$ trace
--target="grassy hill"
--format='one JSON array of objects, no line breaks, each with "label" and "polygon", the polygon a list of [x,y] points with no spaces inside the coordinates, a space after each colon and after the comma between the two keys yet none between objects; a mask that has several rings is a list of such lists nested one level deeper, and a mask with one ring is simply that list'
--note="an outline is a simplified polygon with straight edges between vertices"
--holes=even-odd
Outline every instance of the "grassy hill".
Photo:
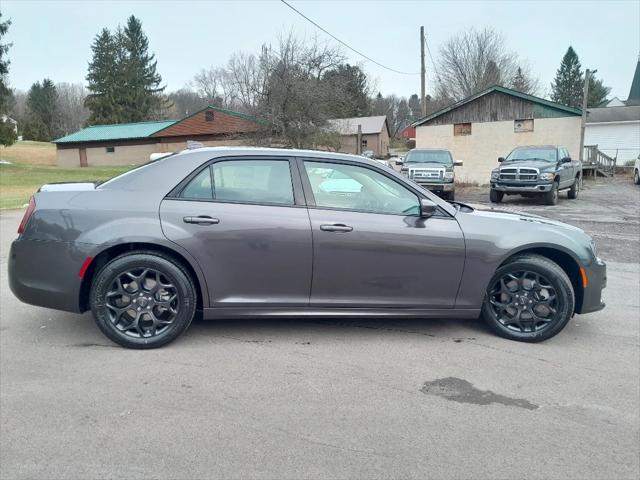
[{"label": "grassy hill", "polygon": [[105,180],[132,168],[128,166],[108,167],[58,168],[55,164],[55,146],[51,143],[24,141],[16,144],[8,148],[0,147],[0,159],[11,162],[10,166],[6,164],[0,165],[0,210],[22,208],[28,201],[30,196],[44,184],[54,182],[77,181],[90,181]]}]

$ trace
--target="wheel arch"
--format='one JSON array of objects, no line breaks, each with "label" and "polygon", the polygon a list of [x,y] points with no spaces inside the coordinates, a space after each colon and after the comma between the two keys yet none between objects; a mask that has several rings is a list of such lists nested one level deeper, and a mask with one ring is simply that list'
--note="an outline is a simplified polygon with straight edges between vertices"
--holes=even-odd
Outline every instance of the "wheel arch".
[{"label": "wheel arch", "polygon": [[581,311],[584,294],[584,288],[581,281],[580,265],[577,259],[570,253],[561,248],[545,246],[526,246],[518,250],[510,252],[503,260],[498,267],[499,268],[513,260],[516,257],[528,254],[535,254],[547,258],[560,266],[565,271],[571,282],[574,290],[575,298],[575,304],[574,311]]},{"label": "wheel arch", "polygon": [[114,258],[125,253],[131,253],[139,251],[150,252],[156,252],[170,257],[181,264],[187,271],[192,278],[197,292],[197,309],[202,310],[205,305],[209,305],[206,285],[206,281],[198,265],[188,259],[186,255],[179,252],[175,249],[168,246],[159,244],[142,241],[130,241],[111,245],[96,253],[87,268],[83,276],[79,292],[79,306],[81,313],[90,309],[89,302],[90,291],[93,279],[98,271],[105,265]]}]

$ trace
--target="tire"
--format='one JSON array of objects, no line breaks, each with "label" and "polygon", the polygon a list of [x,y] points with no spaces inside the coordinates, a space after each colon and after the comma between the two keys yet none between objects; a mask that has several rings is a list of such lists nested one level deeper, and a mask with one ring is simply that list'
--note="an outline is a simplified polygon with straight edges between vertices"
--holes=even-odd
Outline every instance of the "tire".
[{"label": "tire", "polygon": [[574,181],[574,183],[569,190],[567,194],[569,199],[577,199],[580,188],[580,180],[579,176],[577,176]]},{"label": "tire", "polygon": [[133,252],[115,258],[105,265],[96,275],[93,280],[90,295],[90,306],[96,322],[101,331],[111,340],[124,347],[138,349],[156,348],[168,344],[179,336],[188,328],[196,313],[197,295],[193,280],[184,267],[169,256],[154,252]]},{"label": "tire", "polygon": [[498,191],[494,189],[490,189],[490,201],[494,203],[501,203],[504,196],[504,192]]},{"label": "tire", "polygon": [[[530,254],[515,257],[497,270],[489,283],[482,309],[482,317],[493,332],[502,337],[517,341],[534,343],[546,340],[558,334],[567,324],[574,312],[575,302],[575,295],[570,279],[559,265],[545,257]],[[518,280],[511,280],[510,274]]]},{"label": "tire", "polygon": [[634,173],[634,182],[636,185],[640,185],[640,174],[638,169],[636,169]]},{"label": "tire", "polygon": [[449,201],[454,201],[455,199],[455,192],[451,191],[453,192],[448,192],[446,195],[446,199]]},{"label": "tire", "polygon": [[559,186],[557,181],[555,181],[552,186],[551,190],[550,191],[545,193],[544,196],[544,200],[546,205],[556,205],[558,201],[558,190]]}]

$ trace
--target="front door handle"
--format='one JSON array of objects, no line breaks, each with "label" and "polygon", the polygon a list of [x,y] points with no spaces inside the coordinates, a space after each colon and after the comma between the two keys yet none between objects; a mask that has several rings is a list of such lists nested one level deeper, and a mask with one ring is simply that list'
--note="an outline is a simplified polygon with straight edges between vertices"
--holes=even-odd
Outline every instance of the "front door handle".
[{"label": "front door handle", "polygon": [[351,232],[353,229],[353,227],[343,224],[324,224],[320,225],[320,231],[335,232]]},{"label": "front door handle", "polygon": [[189,216],[183,217],[183,223],[202,225],[210,225],[219,224],[220,222],[219,218],[214,218],[207,216],[202,215],[200,216]]}]

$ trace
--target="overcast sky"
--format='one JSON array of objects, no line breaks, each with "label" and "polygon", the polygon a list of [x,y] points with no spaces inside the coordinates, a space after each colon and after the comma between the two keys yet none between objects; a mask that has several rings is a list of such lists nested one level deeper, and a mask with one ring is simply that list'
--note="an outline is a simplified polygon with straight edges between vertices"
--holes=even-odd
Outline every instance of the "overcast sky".
[{"label": "overcast sky", "polygon": [[[640,50],[640,4],[639,0],[590,2],[582,1],[561,2],[541,1],[522,2],[390,1],[340,1],[290,0],[291,4],[345,42],[381,63],[398,70],[419,72],[419,26],[424,24],[432,53],[436,58],[439,46],[451,35],[475,27],[490,26],[504,34],[507,46],[527,62],[541,80],[541,95],[545,96],[563,55],[570,44],[578,52],[583,68],[598,68],[598,74],[612,90],[611,94],[626,100]],[[223,66],[234,51],[258,52],[262,43],[276,42],[279,33],[292,29],[300,35],[328,37],[277,0],[233,1],[29,1],[2,0],[0,6],[4,17],[13,20],[7,39],[14,44],[9,53],[11,61],[9,80],[11,86],[25,90],[35,81],[48,77],[55,82],[84,82],[92,39],[103,27],[114,28],[132,14],[140,18],[158,60],[158,68],[169,91],[184,87],[199,69],[210,65]],[[404,96],[419,92],[420,76],[393,73],[364,60],[353,52],[345,51],[351,62],[361,64],[383,94],[395,93]],[[427,58],[428,92],[432,90],[434,77],[431,61]]]}]

